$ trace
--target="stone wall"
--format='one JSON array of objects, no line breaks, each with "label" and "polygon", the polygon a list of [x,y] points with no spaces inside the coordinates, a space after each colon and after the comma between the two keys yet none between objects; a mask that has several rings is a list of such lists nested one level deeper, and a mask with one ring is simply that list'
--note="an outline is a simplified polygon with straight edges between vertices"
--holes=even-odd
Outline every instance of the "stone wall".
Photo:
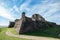
[{"label": "stone wall", "polygon": [[14,27],[15,23],[16,22],[10,22],[8,28],[10,28]]},{"label": "stone wall", "polygon": [[23,12],[22,15],[21,19],[16,19],[14,23],[12,22],[10,22],[10,26],[8,27],[14,27],[16,31],[20,34],[28,32],[41,31],[42,31],[51,27],[57,26],[56,25],[56,23],[46,21],[41,15],[37,14],[32,15],[32,18],[30,18],[25,16],[25,12]]}]

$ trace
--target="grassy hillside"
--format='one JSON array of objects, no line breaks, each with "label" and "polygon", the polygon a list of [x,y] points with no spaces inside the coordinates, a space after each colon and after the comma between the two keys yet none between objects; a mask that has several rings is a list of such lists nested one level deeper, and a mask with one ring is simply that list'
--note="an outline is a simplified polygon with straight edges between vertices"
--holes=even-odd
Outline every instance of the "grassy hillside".
[{"label": "grassy hillside", "polygon": [[[26,39],[19,38],[7,36],[5,33],[6,32],[8,28],[0,28],[0,40],[28,40]],[[9,29],[14,31],[11,32],[16,33],[14,30],[15,29]]]}]

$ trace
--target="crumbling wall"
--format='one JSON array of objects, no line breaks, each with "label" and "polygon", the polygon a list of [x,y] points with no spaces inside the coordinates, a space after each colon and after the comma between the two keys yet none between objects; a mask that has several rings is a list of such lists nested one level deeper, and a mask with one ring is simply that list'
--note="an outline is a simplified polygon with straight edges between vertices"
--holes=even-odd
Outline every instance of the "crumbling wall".
[{"label": "crumbling wall", "polygon": [[19,33],[19,32],[22,22],[21,18],[20,20],[19,20],[15,22],[15,27],[14,25],[15,30]]},{"label": "crumbling wall", "polygon": [[29,31],[33,31],[34,29],[33,30],[34,25],[33,27],[33,23],[32,19],[26,17],[25,20],[26,18],[25,22],[23,19],[21,26],[20,31],[19,29],[19,34],[24,33]]},{"label": "crumbling wall", "polygon": [[23,11],[21,19],[17,20],[15,20],[15,27],[14,25],[15,30],[19,33],[19,31],[20,31],[22,26],[22,22],[25,22],[25,13]]},{"label": "crumbling wall", "polygon": [[10,22],[8,28],[10,28],[14,27],[15,23],[16,22]]},{"label": "crumbling wall", "polygon": [[22,15],[21,19],[16,19],[15,22],[10,22],[9,28],[10,27],[14,27],[16,31],[20,34],[28,32],[41,31],[45,30],[46,29],[51,27],[55,27],[56,25],[56,23],[49,22],[47,21],[41,16],[37,14],[35,14],[31,17],[33,18],[30,18],[25,16],[25,12],[23,12]]},{"label": "crumbling wall", "polygon": [[[42,21],[33,21],[32,19],[28,18],[27,17],[25,22],[22,21],[21,27],[19,31],[19,34],[28,32],[41,31],[47,29],[48,27],[46,23]],[[30,20],[29,21],[29,19],[30,19]]]}]

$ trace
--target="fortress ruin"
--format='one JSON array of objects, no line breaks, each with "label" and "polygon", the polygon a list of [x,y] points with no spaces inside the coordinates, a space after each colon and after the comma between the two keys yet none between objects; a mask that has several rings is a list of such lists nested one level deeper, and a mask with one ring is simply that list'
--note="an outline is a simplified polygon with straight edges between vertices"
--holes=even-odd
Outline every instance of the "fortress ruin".
[{"label": "fortress ruin", "polygon": [[32,17],[30,18],[26,16],[25,17],[25,12],[23,12],[21,18],[22,19],[16,19],[15,22],[10,22],[9,27],[9,28],[14,27],[16,31],[20,34],[21,32],[21,34],[27,32],[28,32],[41,31],[42,31],[48,28],[56,26],[56,23],[46,21],[41,15],[37,14],[32,15]]}]

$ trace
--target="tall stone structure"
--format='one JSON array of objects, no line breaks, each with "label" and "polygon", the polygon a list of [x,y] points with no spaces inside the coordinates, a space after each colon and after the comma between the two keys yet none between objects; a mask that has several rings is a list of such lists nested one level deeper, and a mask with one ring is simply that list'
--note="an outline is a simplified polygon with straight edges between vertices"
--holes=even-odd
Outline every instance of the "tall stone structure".
[{"label": "tall stone structure", "polygon": [[[40,15],[39,14],[34,14],[34,15],[32,15],[32,17],[30,18],[25,16],[25,12],[22,13],[21,19],[17,19],[15,20],[14,28],[15,28],[15,30],[20,34],[20,33],[26,33],[26,32],[42,31],[50,27],[54,27],[54,25],[56,25],[56,23],[49,22],[47,21]],[[8,26],[11,27],[11,26]],[[12,25],[10,24],[10,25]]]}]

